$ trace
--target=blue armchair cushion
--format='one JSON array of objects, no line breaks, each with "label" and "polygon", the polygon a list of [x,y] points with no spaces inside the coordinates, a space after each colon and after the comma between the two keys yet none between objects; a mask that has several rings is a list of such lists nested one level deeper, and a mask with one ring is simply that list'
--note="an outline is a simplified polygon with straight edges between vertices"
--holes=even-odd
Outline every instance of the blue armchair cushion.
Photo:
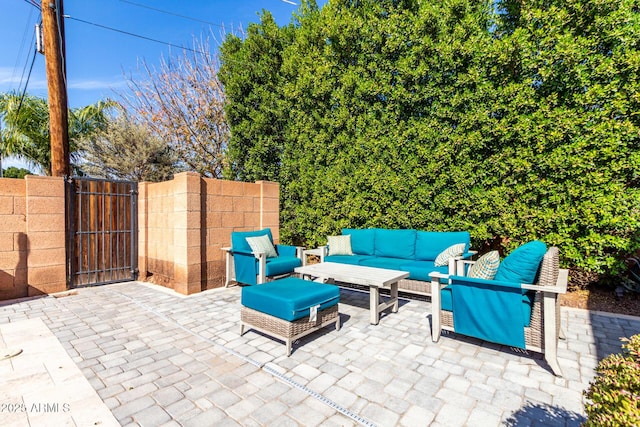
[{"label": "blue armchair cushion", "polygon": [[465,231],[447,232],[417,231],[416,234],[415,257],[416,260],[425,260],[434,261],[440,253],[452,245],[459,243],[465,243],[465,251],[469,249],[470,245],[470,233]]},{"label": "blue armchair cushion", "polygon": [[292,321],[309,316],[310,307],[320,305],[320,311],[339,303],[340,289],[336,286],[307,281],[296,278],[286,278],[257,286],[243,287],[241,293],[241,301],[242,305],[260,312],[288,321]]},{"label": "blue armchair cushion", "polygon": [[351,235],[351,247],[354,254],[363,255],[375,255],[375,229],[350,229],[346,228],[342,230],[342,235]]},{"label": "blue armchair cushion", "polygon": [[265,235],[269,236],[269,239],[273,242],[272,234],[270,228],[266,228],[261,230],[240,232],[232,232],[231,237],[232,251],[236,252],[235,251],[247,253],[253,252],[251,248],[246,240],[247,237],[252,237]]},{"label": "blue armchair cushion", "polygon": [[416,231],[411,229],[397,229],[393,230],[381,229],[375,229],[375,255],[379,257],[414,259],[415,249]]},{"label": "blue armchair cushion", "polygon": [[527,243],[515,249],[512,253],[502,260],[494,278],[498,281],[513,282],[523,284],[531,284],[535,282],[536,276],[541,262],[547,250],[546,245],[540,241],[536,240]]},{"label": "blue armchair cushion", "polygon": [[525,348],[524,325],[522,314],[522,289],[519,283],[500,282],[453,276],[451,282],[453,322],[455,331],[462,334],[505,345],[521,348]]},{"label": "blue armchair cushion", "polygon": [[276,250],[279,256],[297,257],[297,250],[298,248],[295,246],[289,245],[285,245],[277,244],[276,246]]},{"label": "blue armchair cushion", "polygon": [[[522,320],[525,327],[529,327],[530,325],[531,316],[533,301],[533,292],[528,292],[523,294],[522,295]],[[451,312],[453,309],[452,294],[450,286],[445,286],[441,291],[441,306],[442,310]]]},{"label": "blue armchair cushion", "polygon": [[237,282],[249,285],[257,285],[258,261],[252,253],[248,252],[246,253],[237,251],[233,253],[233,261],[235,272],[235,277]]},{"label": "blue armchair cushion", "polygon": [[[293,272],[294,269],[302,265],[301,259],[296,257],[279,256],[274,258],[267,258],[266,262],[265,271],[266,276],[275,276],[279,275]],[[257,266],[256,269],[257,272]]]},{"label": "blue armchair cushion", "polygon": [[254,254],[260,253],[264,253],[267,258],[273,258],[278,256],[272,241],[268,235],[260,235],[262,236],[247,237],[246,240]]}]

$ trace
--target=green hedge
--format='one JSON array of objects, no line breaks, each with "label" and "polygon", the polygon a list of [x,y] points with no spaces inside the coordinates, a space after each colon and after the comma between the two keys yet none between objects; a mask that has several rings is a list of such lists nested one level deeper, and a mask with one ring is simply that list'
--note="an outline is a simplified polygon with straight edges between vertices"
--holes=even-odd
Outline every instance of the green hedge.
[{"label": "green hedge", "polygon": [[563,264],[595,272],[619,272],[624,256],[640,249],[639,219],[640,195],[640,78],[640,17],[638,1],[602,0],[477,2],[466,0],[439,2],[387,0],[331,0],[321,9],[304,1],[294,22],[278,29],[267,12],[249,31],[245,40],[230,35],[223,45],[221,79],[226,86],[232,131],[228,177],[246,180],[268,179],[281,182],[282,239],[309,246],[326,243],[326,236],[346,227],[407,227],[432,230],[470,230],[475,247],[497,242],[507,252],[522,243],[535,238],[560,247]]}]

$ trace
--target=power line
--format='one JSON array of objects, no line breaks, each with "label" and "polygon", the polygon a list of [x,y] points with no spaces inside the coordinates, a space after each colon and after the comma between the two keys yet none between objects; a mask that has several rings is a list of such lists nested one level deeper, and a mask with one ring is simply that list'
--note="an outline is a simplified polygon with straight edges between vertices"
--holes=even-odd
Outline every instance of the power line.
[{"label": "power line", "polygon": [[133,33],[126,31],[103,25],[77,18],[72,17],[68,15],[65,15],[65,18],[80,22],[97,27],[142,39],[166,45],[171,47],[175,47],[181,49],[201,54],[207,54],[201,51],[164,41]]},{"label": "power line", "polygon": [[[20,105],[21,105],[25,95],[28,85],[35,60],[35,57],[37,53],[37,48],[33,47],[34,51],[34,55],[32,59],[28,75],[24,87]],[[26,71],[29,58],[27,55],[25,62],[22,73],[20,78],[20,82],[18,88],[19,92],[22,86],[24,80],[24,76]],[[31,40],[32,47],[33,45],[33,40],[35,37],[35,30]],[[40,25],[42,22],[40,20]]]},{"label": "power line", "polygon": [[[31,33],[32,35],[30,43],[32,47],[35,36],[35,32],[31,24],[30,24],[32,16],[33,9],[31,9],[28,17],[21,44],[18,53],[16,60],[11,78],[12,82],[16,76],[16,72],[18,69],[18,64],[23,54],[26,40],[29,29],[31,29]],[[21,86],[27,66],[28,62],[28,53],[27,53],[21,77],[20,86]]]},{"label": "power line", "polygon": [[176,13],[153,7],[135,2],[127,0],[119,0],[122,2],[130,4],[139,7],[144,8],[158,12],[186,19],[211,25],[219,27],[225,29],[224,25],[219,24],[208,21],[195,18],[189,16]]},{"label": "power line", "polygon": [[20,100],[16,114],[17,117],[19,117],[19,113],[21,108],[23,104],[24,97],[25,97],[30,78],[33,67],[35,62],[36,54],[37,56],[37,51],[34,47],[34,53],[33,55],[31,64],[27,78]]},{"label": "power line", "polygon": [[26,3],[37,8],[39,10],[41,9],[41,5],[39,4],[34,0],[24,0]]}]

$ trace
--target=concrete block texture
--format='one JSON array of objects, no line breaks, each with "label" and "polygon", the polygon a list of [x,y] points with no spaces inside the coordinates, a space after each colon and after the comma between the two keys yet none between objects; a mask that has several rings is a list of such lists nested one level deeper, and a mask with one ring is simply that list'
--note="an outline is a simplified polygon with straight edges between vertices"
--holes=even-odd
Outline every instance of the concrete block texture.
[{"label": "concrete block texture", "polygon": [[24,198],[26,190],[26,179],[20,179],[4,178],[0,180],[0,195]]},{"label": "concrete block texture", "polygon": [[1,195],[1,192],[0,195],[0,215],[10,215],[14,213],[13,210],[14,206],[13,203],[14,197],[10,196]]},{"label": "concrete block texture", "polygon": [[60,197],[64,198],[64,179],[60,177],[39,176],[33,175],[28,175],[25,177],[26,187],[26,193],[27,197],[36,197],[40,196],[49,197]]}]

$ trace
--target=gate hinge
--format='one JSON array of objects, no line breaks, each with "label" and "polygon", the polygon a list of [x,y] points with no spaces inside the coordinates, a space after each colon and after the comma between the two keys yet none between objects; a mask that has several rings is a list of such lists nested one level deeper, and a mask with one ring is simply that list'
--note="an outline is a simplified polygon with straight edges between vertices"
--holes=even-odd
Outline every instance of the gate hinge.
[{"label": "gate hinge", "polygon": [[134,189],[130,189],[132,190],[129,190],[129,193],[133,195],[138,195],[138,191]]}]

